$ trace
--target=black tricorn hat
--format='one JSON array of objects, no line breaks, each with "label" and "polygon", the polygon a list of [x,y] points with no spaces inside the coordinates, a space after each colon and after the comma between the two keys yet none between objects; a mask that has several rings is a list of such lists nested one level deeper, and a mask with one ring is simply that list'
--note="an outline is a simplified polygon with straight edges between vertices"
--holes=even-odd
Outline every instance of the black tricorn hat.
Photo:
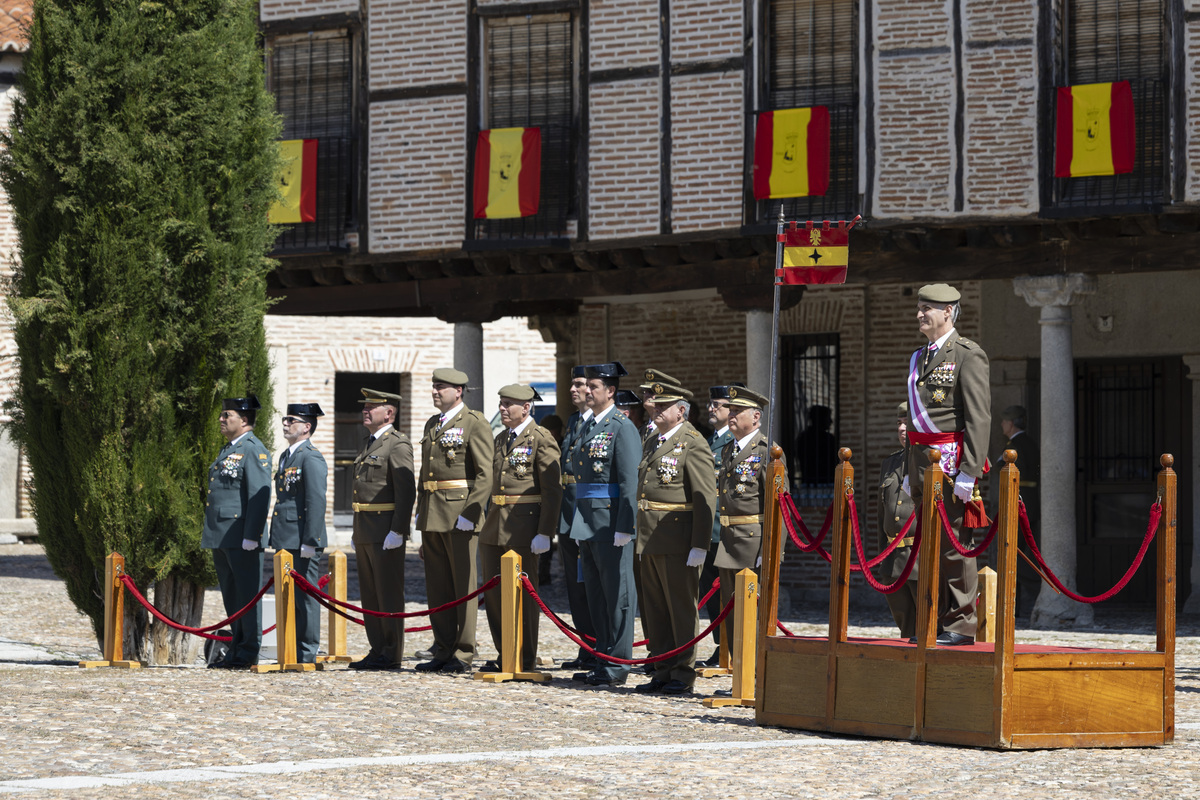
[{"label": "black tricorn hat", "polygon": [[287,406],[287,415],[295,416],[314,417],[320,417],[324,415],[318,403],[289,403]]},{"label": "black tricorn hat", "polygon": [[222,403],[222,411],[235,411],[239,412],[259,410],[261,407],[255,395],[252,394],[245,397],[231,398],[224,399]]},{"label": "black tricorn hat", "polygon": [[632,406],[641,405],[641,399],[635,392],[625,389],[621,389],[616,392],[614,404],[618,406]]},{"label": "black tricorn hat", "polygon": [[571,376],[573,379],[578,378],[586,378],[585,369],[586,369],[584,365],[577,365],[572,368]]},{"label": "black tricorn hat", "polygon": [[614,379],[619,378],[628,374],[620,362],[610,362],[606,363],[589,365],[584,366],[585,377],[589,378]]}]

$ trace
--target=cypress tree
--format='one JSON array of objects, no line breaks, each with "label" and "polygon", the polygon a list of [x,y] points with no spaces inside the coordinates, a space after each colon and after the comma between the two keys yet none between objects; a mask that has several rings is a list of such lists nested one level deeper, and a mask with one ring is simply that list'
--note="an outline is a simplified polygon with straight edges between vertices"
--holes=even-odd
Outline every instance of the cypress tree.
[{"label": "cypress tree", "polygon": [[[198,547],[210,464],[223,442],[216,425],[221,397],[257,393],[265,420],[272,414],[263,318],[274,231],[266,215],[276,193],[279,123],[265,83],[253,0],[181,0],[165,3],[130,0],[40,0],[35,4],[28,52],[0,167],[19,237],[19,259],[7,300],[14,319],[20,367],[10,410],[12,434],[28,455],[39,538],[72,600],[102,638],[104,558],[119,551],[140,588],[156,583],[156,605],[181,621],[196,625],[202,608],[202,588],[215,582],[210,556]],[[128,600],[126,656],[144,656],[145,614]],[[269,443],[272,426],[263,425],[258,435]],[[192,648],[175,646],[177,661]]]}]

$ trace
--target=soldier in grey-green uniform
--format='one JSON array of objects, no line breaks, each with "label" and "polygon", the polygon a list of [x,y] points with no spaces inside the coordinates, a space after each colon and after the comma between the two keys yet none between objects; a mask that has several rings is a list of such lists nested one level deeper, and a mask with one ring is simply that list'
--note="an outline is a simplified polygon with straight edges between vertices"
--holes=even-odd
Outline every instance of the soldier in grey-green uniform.
[{"label": "soldier in grey-green uniform", "polygon": [[[397,394],[363,388],[362,419],[369,436],[354,461],[353,510],[353,536],[362,606],[370,611],[403,612],[405,603],[405,552],[415,494],[412,445],[407,436],[395,428],[401,397]],[[364,658],[348,665],[355,670],[387,670],[399,668],[403,659],[404,620],[400,618],[381,618],[367,614],[364,619],[370,650]]]},{"label": "soldier in grey-green uniform", "polygon": [[[479,588],[477,570],[478,530],[482,524],[491,486],[494,445],[489,421],[479,412],[465,407],[463,393],[469,377],[457,369],[441,368],[432,373],[433,404],[440,410],[427,421],[422,438],[422,463],[418,494],[417,527],[421,531],[428,603],[431,608],[459,599]],[[478,600],[474,599],[430,616],[434,639],[432,660],[416,665],[419,672],[468,672],[476,651],[476,623]]]},{"label": "soldier in grey-green uniform", "polygon": [[[224,399],[219,422],[220,429],[227,442],[209,469],[209,487],[200,547],[211,549],[226,614],[231,616],[247,605],[261,588],[263,560],[263,539],[270,500],[271,459],[268,452],[253,432],[259,402],[255,396]],[[231,624],[232,640],[224,660],[211,663],[209,668],[246,669],[257,663],[261,642],[261,604]]]},{"label": "soldier in grey-green uniform", "polygon": [[[957,529],[957,538],[968,547],[973,534],[962,525],[966,503],[979,496],[978,482],[986,471],[991,415],[989,359],[979,344],[959,335],[954,327],[960,310],[960,292],[945,283],[922,286],[918,294],[917,319],[920,331],[930,342],[910,356],[908,383],[909,418],[906,425],[909,445],[908,471],[913,498],[920,497],[928,461],[925,453],[930,447],[940,450],[942,471],[953,483],[953,492],[944,494],[947,513]],[[941,544],[938,645],[973,644],[976,628],[977,565],[974,558],[964,558],[945,540]]]},{"label": "soldier in grey-green uniform", "polygon": [[[564,438],[561,444],[561,481],[563,489],[558,530],[558,549],[564,571],[566,589],[573,625],[584,637],[595,638],[587,602],[586,589],[582,580],[579,565],[579,543],[571,537],[571,528],[575,510],[575,487],[577,479],[573,472],[572,451],[579,441],[584,426],[593,415],[586,402],[586,379],[583,365],[573,367],[569,394],[576,411],[571,414],[566,424]],[[580,647],[576,658],[563,662],[560,668],[575,670],[587,670],[595,665],[595,660]]]},{"label": "soldier in grey-green uniform", "polygon": [[[311,437],[323,412],[318,403],[296,403],[287,405],[287,415],[282,418],[283,435],[289,446],[280,456],[274,478],[276,499],[270,527],[270,546],[277,550],[287,550],[293,557],[294,569],[315,586],[320,578],[320,555],[327,544],[325,520],[327,479],[328,473],[325,459],[311,442]],[[320,606],[316,598],[304,593],[297,593],[295,607],[296,654],[298,663],[314,663],[320,641]]]},{"label": "soldier in grey-green uniform", "polygon": [[[495,439],[492,475],[491,502],[480,536],[480,563],[485,576],[500,573],[502,558],[509,550],[521,555],[522,567],[536,590],[540,582],[536,570],[527,565],[536,564],[537,555],[549,550],[551,537],[556,532],[561,501],[560,449],[552,434],[534,421],[531,413],[533,400],[540,398],[530,385],[512,384],[500,388],[499,411],[504,428]],[[535,667],[540,609],[528,597],[523,604],[521,663],[516,666],[519,671],[530,671]],[[502,644],[501,590],[498,586],[485,593],[485,609],[494,644],[499,652]],[[500,671],[499,662],[488,662],[481,671]]]},{"label": "soldier in grey-green uniform", "polygon": [[[699,630],[697,603],[700,571],[710,545],[716,501],[716,485],[712,453],[705,439],[687,420],[692,393],[680,386],[656,382],[650,387],[655,395],[655,433],[648,441],[638,474],[637,554],[641,561],[642,588],[645,592],[643,621],[651,654],[671,652],[694,638]],[[638,692],[659,692],[670,695],[690,694],[696,678],[694,646],[665,661],[657,662],[651,681],[636,688]]]},{"label": "soldier in grey-green uniform", "polygon": [[[898,436],[902,447],[885,458],[880,469],[879,502],[880,547],[885,549],[907,524],[916,506],[913,498],[904,488],[907,482],[907,446],[906,427],[908,415],[908,402],[901,402],[897,409]],[[902,638],[911,638],[916,634],[919,567],[914,563],[907,581],[893,592],[884,595]],[[886,583],[893,583],[901,577],[911,553],[916,524],[914,520],[907,534],[888,558],[884,570]]]}]

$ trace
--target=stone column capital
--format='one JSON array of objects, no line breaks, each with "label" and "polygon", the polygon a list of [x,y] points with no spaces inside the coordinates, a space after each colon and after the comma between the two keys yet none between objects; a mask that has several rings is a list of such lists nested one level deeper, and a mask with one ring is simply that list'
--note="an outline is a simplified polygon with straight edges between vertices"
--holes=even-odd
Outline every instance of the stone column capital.
[{"label": "stone column capital", "polygon": [[1071,305],[1077,296],[1095,293],[1097,289],[1097,282],[1094,277],[1080,273],[1073,273],[1064,275],[1028,276],[1013,279],[1014,290],[1015,294],[1024,298],[1028,305],[1042,308]]}]

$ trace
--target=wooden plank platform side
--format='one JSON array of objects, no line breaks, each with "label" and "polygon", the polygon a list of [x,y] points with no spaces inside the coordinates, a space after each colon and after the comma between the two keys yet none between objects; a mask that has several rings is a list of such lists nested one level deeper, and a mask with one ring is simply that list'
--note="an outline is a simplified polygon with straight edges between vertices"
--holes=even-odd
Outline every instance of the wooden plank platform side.
[{"label": "wooden plank platform side", "polygon": [[990,663],[973,666],[927,663],[926,668],[924,723],[926,729],[951,730],[992,735],[994,729],[993,712],[993,667]]},{"label": "wooden plank platform side", "polygon": [[906,729],[906,736],[911,735],[915,722],[915,696],[917,663],[913,662],[876,660],[838,657],[834,723],[839,726],[844,722],[885,724]]},{"label": "wooden plank platform side", "polygon": [[1019,653],[1015,655],[1014,671],[1062,669],[1106,669],[1110,670],[1129,669],[1166,669],[1171,659],[1165,654],[1156,652],[1140,652],[1095,650],[1068,653],[1052,652]]},{"label": "wooden plank platform side", "polygon": [[[1015,745],[1019,736],[1036,735],[1049,738],[1041,746],[1062,746],[1069,741],[1072,746],[1105,746],[1102,740],[1115,734],[1156,735],[1160,744],[1164,741],[1163,687],[1165,671],[1160,669],[1132,670],[1077,669],[1073,670],[1019,670],[1014,677],[1012,740]],[[1072,737],[1055,743],[1052,737]],[[1099,735],[1094,742],[1087,735]]]},{"label": "wooden plank platform side", "polygon": [[[763,709],[769,709],[771,713],[787,717],[803,716],[819,722],[818,727],[796,726],[816,730],[829,730],[826,714],[828,684],[825,678],[828,659],[825,654],[802,654],[767,651],[765,661],[765,669],[758,682],[756,700],[762,705],[757,716],[761,716]],[[788,724],[776,722],[766,724]]]}]

